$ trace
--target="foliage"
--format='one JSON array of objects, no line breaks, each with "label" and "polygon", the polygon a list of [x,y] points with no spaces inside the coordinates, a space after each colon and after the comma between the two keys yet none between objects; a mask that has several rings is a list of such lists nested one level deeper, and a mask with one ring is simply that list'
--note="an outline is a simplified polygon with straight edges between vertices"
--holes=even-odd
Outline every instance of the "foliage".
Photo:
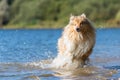
[{"label": "foliage", "polygon": [[119,20],[120,22],[120,12],[119,10],[116,16],[116,20]]},{"label": "foliage", "polygon": [[0,28],[3,24],[7,24],[9,19],[9,6],[7,2],[7,0],[2,0],[0,3]]},{"label": "foliage", "polygon": [[[64,27],[68,22],[70,14],[81,15],[79,14],[85,13],[90,20],[92,20],[97,26],[100,25],[106,25],[106,23],[108,24],[110,20],[113,20],[120,19],[120,18],[118,18],[120,14],[119,15],[120,8],[120,4],[119,6],[120,0],[86,0],[8,0],[8,2],[10,6],[10,18],[9,25],[17,25],[15,24],[22,26],[21,28],[33,25],[39,25],[43,27],[48,27],[48,28],[52,27],[56,27],[56,28],[60,27]],[[115,20],[114,23],[116,23]],[[111,23],[110,25],[112,25]]]}]

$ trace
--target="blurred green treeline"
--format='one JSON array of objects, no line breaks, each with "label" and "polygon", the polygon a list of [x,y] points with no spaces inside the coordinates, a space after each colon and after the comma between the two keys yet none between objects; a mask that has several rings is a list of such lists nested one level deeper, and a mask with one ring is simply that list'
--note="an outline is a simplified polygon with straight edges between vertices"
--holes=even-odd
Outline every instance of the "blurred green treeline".
[{"label": "blurred green treeline", "polygon": [[97,27],[102,27],[107,26],[111,27],[120,26],[120,0],[0,0],[0,26],[3,28],[59,28],[63,27],[68,24],[68,22],[70,14],[79,15],[83,13],[85,13],[89,19],[93,22],[94,22]]}]

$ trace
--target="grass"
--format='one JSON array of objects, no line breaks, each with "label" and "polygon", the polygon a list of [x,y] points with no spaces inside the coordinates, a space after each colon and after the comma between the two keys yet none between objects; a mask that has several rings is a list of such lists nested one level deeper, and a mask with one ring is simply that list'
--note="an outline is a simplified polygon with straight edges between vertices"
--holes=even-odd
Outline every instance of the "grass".
[{"label": "grass", "polygon": [[[64,22],[59,23],[61,22],[46,21],[44,22],[43,22],[35,24],[27,24],[23,23],[19,24],[9,24],[5,26],[1,27],[4,29],[54,29],[61,28],[65,27],[68,23],[62,23]],[[118,25],[114,23],[110,23],[100,22],[102,23],[98,22],[94,22],[93,25],[94,23],[95,28],[120,28],[120,25]]]}]

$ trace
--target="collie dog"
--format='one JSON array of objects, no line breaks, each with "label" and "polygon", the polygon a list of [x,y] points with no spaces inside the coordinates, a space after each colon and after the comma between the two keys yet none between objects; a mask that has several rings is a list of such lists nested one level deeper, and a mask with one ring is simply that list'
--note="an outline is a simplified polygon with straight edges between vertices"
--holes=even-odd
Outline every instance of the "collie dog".
[{"label": "collie dog", "polygon": [[89,20],[86,16],[85,14],[81,14],[83,15],[75,16],[71,15],[70,18],[69,24],[65,27],[61,37],[59,38],[58,43],[58,53],[57,57],[53,60],[52,65],[53,66],[56,68],[61,69],[75,69],[79,67],[83,67],[83,66],[89,58],[88,58],[92,52],[92,50],[94,46],[95,42],[95,30],[93,26]]}]

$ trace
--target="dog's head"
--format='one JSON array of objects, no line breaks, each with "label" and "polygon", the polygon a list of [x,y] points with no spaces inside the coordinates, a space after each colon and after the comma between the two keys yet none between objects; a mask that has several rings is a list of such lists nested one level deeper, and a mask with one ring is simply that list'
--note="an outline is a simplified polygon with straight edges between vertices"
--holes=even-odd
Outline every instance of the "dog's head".
[{"label": "dog's head", "polygon": [[73,26],[71,27],[73,27],[75,31],[80,32],[84,30],[88,27],[90,26],[90,24],[85,14],[81,14],[83,15],[77,16],[72,15],[70,16],[70,20],[69,24]]}]

